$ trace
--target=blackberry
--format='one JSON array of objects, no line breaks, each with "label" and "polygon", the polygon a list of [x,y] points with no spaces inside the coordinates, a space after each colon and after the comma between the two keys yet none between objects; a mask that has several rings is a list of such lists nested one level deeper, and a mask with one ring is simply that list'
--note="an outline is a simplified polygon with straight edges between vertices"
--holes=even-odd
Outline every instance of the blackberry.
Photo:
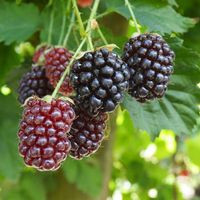
[{"label": "blackberry", "polygon": [[40,57],[44,54],[45,50],[47,50],[49,47],[45,45],[42,46],[38,49],[36,50],[33,56],[32,60],[34,63],[38,63],[40,59]]},{"label": "blackberry", "polygon": [[132,38],[125,44],[123,58],[122,58],[128,65],[130,69],[131,75],[129,86],[130,87],[129,92],[132,96],[136,98],[137,101],[141,102],[145,102],[149,100],[152,100],[156,98],[160,98],[164,96],[166,90],[168,85],[170,76],[173,72],[173,63],[175,55],[173,51],[171,50],[169,46],[161,36],[154,34],[142,34]]},{"label": "blackberry", "polygon": [[[45,59],[46,75],[49,79],[51,84],[52,84],[55,88],[65,70],[72,56],[72,54],[65,48],[53,48],[50,50],[45,55]],[[59,92],[63,94],[64,95],[68,95],[72,93],[73,92],[73,88],[71,84],[68,76],[67,75],[59,90]]]},{"label": "blackberry", "polygon": [[82,159],[82,158],[90,155],[97,151],[104,137],[104,132],[106,128],[106,121],[108,117],[109,116],[105,113],[100,113],[95,117],[91,117],[77,106],[74,109],[77,117],[74,121],[70,132],[69,133],[69,139],[71,143],[71,145],[70,156],[76,159]]},{"label": "blackberry", "polygon": [[77,93],[76,100],[83,106],[84,110],[88,112],[91,116],[99,113],[97,112],[109,112],[114,110],[117,105],[121,102],[123,97],[123,93],[128,87],[128,82],[130,75],[127,64],[120,59],[118,55],[103,48],[94,52],[88,52],[84,54],[82,58],[79,59],[73,64],[70,76],[74,89]]},{"label": "blackberry", "polygon": [[24,75],[21,80],[19,86],[18,91],[19,95],[18,99],[21,104],[23,104],[27,98],[33,96],[44,97],[44,96],[52,93],[53,92],[53,88],[49,82],[45,74],[45,68],[40,66],[35,66],[33,65],[31,70],[25,74]]},{"label": "blackberry", "polygon": [[53,100],[49,103],[36,97],[31,97],[27,102],[25,106],[21,121],[19,130],[18,135],[20,141],[19,146],[19,151],[21,155],[24,159],[25,164],[33,167],[39,170],[43,171],[54,170],[58,169],[62,161],[66,158],[70,151],[71,145],[66,133],[70,132],[71,125],[75,117],[74,111],[69,103],[62,100]]}]

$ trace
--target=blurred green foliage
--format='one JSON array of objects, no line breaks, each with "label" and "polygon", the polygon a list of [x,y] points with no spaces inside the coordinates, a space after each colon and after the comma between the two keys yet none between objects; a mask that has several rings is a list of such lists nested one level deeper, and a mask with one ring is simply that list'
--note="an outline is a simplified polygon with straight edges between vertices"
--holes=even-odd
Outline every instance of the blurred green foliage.
[{"label": "blurred green foliage", "polygon": [[[175,72],[172,78],[166,96],[161,100],[141,105],[127,95],[126,96],[117,117],[115,139],[113,150],[112,176],[109,183],[109,198],[116,200],[135,200],[158,199],[163,200],[176,199],[180,200],[185,198],[185,194],[181,187],[179,180],[183,173],[189,173],[184,180],[194,192],[199,190],[200,184],[196,178],[200,171],[200,160],[198,154],[200,150],[199,123],[199,109],[200,91],[197,86],[200,81],[199,73],[200,67],[200,26],[198,22],[200,15],[200,2],[196,0],[186,1],[176,0],[130,0],[137,19],[142,31],[157,32],[165,37],[176,54]],[[0,155],[1,159],[0,166],[0,200],[42,200],[49,199],[49,195],[57,186],[57,178],[61,174],[64,179],[75,186],[81,191],[94,199],[100,194],[103,183],[103,172],[97,155],[82,161],[67,160],[58,172],[45,174],[26,168],[18,154],[17,145],[17,134],[18,124],[22,110],[17,102],[16,86],[23,72],[30,68],[28,60],[33,48],[39,44],[46,42],[49,34],[50,12],[55,9],[54,27],[52,34],[52,44],[57,44],[60,34],[63,15],[63,8],[69,1],[55,0],[53,4],[43,1],[33,1],[25,0],[17,1],[11,0],[7,1],[3,0],[0,3],[0,89]],[[109,42],[117,45],[121,49],[115,49],[118,53],[122,52],[124,42],[136,31],[123,0],[102,0],[97,15],[97,19],[103,33]],[[67,45],[70,50],[75,50],[80,41],[77,22],[72,31]],[[95,47],[103,45],[96,31],[93,31],[93,40]],[[83,21],[86,21],[90,12],[89,8],[81,9]],[[68,29],[72,8],[67,13],[66,33]],[[11,88],[11,93],[4,93],[5,86]],[[198,199],[198,191],[191,196]],[[196,184],[191,184],[190,180]]]}]

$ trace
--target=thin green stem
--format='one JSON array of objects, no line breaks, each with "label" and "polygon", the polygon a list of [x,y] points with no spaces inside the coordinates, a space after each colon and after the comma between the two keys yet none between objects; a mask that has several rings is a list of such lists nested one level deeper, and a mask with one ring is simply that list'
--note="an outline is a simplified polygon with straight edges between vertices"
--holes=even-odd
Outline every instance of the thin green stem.
[{"label": "thin green stem", "polygon": [[71,32],[74,24],[75,17],[74,12],[71,17],[70,24],[68,28],[68,31],[64,39],[63,46],[66,46]]},{"label": "thin green stem", "polygon": [[136,29],[139,34],[141,33],[137,23],[137,21],[134,13],[130,3],[129,0],[125,0],[125,4],[128,8],[130,13],[135,25]]},{"label": "thin green stem", "polygon": [[74,61],[77,57],[81,50],[83,46],[86,41],[86,36],[82,41],[75,53],[70,61],[63,74],[56,87],[53,92],[52,97],[53,98],[55,98],[64,80],[66,76],[69,72],[72,64],[73,64]]},{"label": "thin green stem", "polygon": [[48,44],[51,44],[52,42],[52,34],[53,30],[54,18],[55,10],[53,6],[50,17],[49,29],[48,34],[48,39],[47,40]]},{"label": "thin green stem", "polygon": [[61,45],[64,35],[65,28],[66,22],[66,11],[63,0],[62,0],[63,6],[63,18],[61,30],[61,34],[60,35],[58,44]]},{"label": "thin green stem", "polygon": [[68,0],[68,2],[66,12],[68,15],[70,13],[71,5],[71,0]]},{"label": "thin green stem", "polygon": [[100,28],[101,27],[97,26],[97,30],[101,38],[105,45],[109,44],[108,43]]},{"label": "thin green stem", "polygon": [[72,29],[73,35],[73,36],[78,47],[79,43],[80,43],[78,38],[76,32],[75,28]]},{"label": "thin green stem", "polygon": [[91,22],[94,17],[95,17],[96,13],[100,0],[95,0],[91,13],[87,24],[86,31],[87,33],[91,28]]},{"label": "thin green stem", "polygon": [[85,34],[85,29],[81,18],[79,10],[77,4],[76,0],[72,0],[73,5],[76,16],[79,24],[80,34],[83,38],[84,37],[86,33]]},{"label": "thin green stem", "polygon": [[[55,98],[65,78],[67,74],[69,74],[71,66],[77,57],[86,41],[88,37],[87,38],[87,34],[91,31],[91,21],[94,17],[96,13],[100,0],[96,0],[92,9],[89,19],[86,30],[86,34],[87,33],[83,39],[81,43],[77,49],[75,53],[70,61],[63,74],[57,85],[52,94],[52,98]],[[75,0],[72,0],[72,2],[76,4]],[[80,16],[79,10],[77,10],[79,14]]]}]

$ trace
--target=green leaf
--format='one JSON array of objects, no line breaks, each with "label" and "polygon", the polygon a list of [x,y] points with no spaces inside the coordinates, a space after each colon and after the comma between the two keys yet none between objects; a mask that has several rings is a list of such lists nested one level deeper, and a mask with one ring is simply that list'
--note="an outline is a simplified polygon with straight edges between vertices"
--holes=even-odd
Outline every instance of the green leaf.
[{"label": "green leaf", "polygon": [[18,5],[15,3],[11,3],[3,1],[1,1],[0,4],[0,41],[7,43],[5,44],[9,44],[16,41],[19,42],[26,40],[34,33],[37,31],[40,23],[40,16],[38,8],[35,5],[31,4],[22,4]]},{"label": "green leaf", "polygon": [[[161,34],[169,34],[174,32],[179,33],[184,33],[190,28],[194,26],[195,22],[194,20],[189,18],[185,17],[182,16],[178,13],[170,6],[157,0],[141,0],[133,1],[131,0],[130,3],[132,3],[133,7],[132,8],[139,23],[143,26],[147,27],[149,32],[158,32]],[[123,1],[116,1],[114,4],[109,2],[107,3],[107,7],[108,11],[112,12],[116,12],[128,19],[132,18],[131,17],[130,13],[127,7],[125,6]]]},{"label": "green leaf", "polygon": [[176,144],[175,135],[173,131],[166,130],[162,130],[159,135],[160,136],[155,139],[154,143],[156,146],[156,151],[155,156],[160,160],[168,157],[173,155],[175,153],[176,149]]},{"label": "green leaf", "polygon": [[84,160],[80,161],[69,159],[65,162],[65,163],[62,168],[64,172],[64,174],[67,180],[71,183],[75,183],[80,190],[91,196],[98,196],[99,192],[100,193],[102,181],[101,172],[100,168],[96,165],[92,164],[90,164],[85,161]]},{"label": "green leaf", "polygon": [[195,52],[180,45],[177,40],[173,40],[175,41],[171,41],[171,45],[176,53],[176,59],[175,74],[172,76],[169,88],[164,98],[160,100],[156,100],[150,103],[141,104],[135,101],[131,96],[127,95],[124,100],[123,105],[129,112],[136,127],[144,130],[155,135],[159,133],[162,129],[166,129],[173,130],[177,134],[192,134],[192,130],[196,124],[196,120],[199,116],[199,112],[198,105],[200,97],[200,91],[196,84],[200,81],[199,75],[200,71],[198,66],[200,63],[200,56]]},{"label": "green leaf", "polygon": [[200,135],[198,135],[192,138],[190,138],[185,141],[186,149],[186,153],[191,161],[195,164],[200,167],[200,161],[199,157],[200,147],[199,143],[200,145]]},{"label": "green leaf", "polygon": [[20,63],[20,61],[19,57],[14,50],[14,47],[12,46],[5,46],[1,44],[0,47],[0,67],[1,65],[0,70],[0,85],[4,84],[5,83],[5,79],[8,72],[14,67]]},{"label": "green leaf", "polygon": [[45,186],[42,181],[41,176],[40,178],[39,174],[35,174],[28,172],[30,173],[24,173],[21,180],[20,181],[20,185],[21,193],[26,194],[27,198],[31,200],[44,200],[46,199]]},{"label": "green leaf", "polygon": [[16,100],[10,95],[6,97],[1,95],[0,96],[1,105],[0,110],[1,115],[0,118],[0,156],[2,160],[2,162],[0,162],[0,175],[10,180],[16,181],[19,177],[21,171],[23,167],[22,161],[18,153],[18,146],[17,148],[18,142],[17,135],[19,110],[16,105]]},{"label": "green leaf", "polygon": [[65,163],[64,163],[62,168],[65,176],[67,180],[71,183],[75,183],[77,181],[79,170],[78,172],[79,168],[79,163],[75,160],[71,159],[67,159]]}]

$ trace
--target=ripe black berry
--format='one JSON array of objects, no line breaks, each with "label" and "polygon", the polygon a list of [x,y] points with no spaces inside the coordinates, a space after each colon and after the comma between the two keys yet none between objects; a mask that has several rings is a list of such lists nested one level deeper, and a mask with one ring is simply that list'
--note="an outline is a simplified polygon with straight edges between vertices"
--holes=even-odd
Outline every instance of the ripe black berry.
[{"label": "ripe black berry", "polygon": [[117,54],[110,52],[106,49],[102,49],[94,52],[89,52],[84,54],[83,57],[78,60],[73,64],[70,77],[75,90],[77,94],[76,99],[91,116],[99,113],[97,112],[109,112],[114,110],[115,108],[121,101],[123,97],[123,93],[128,87],[128,81],[130,77],[129,71],[127,65],[121,60]]},{"label": "ripe black berry", "polygon": [[45,68],[40,66],[35,66],[33,65],[31,70],[24,75],[21,80],[20,83],[18,90],[19,95],[18,99],[21,104],[23,104],[27,98],[33,96],[44,97],[44,96],[52,93],[53,91],[53,89],[48,80],[45,74]]},{"label": "ripe black berry", "polygon": [[[67,49],[63,48],[53,48],[50,50],[45,55],[45,59],[46,75],[49,79],[51,84],[52,84],[55,88],[65,70],[72,56],[72,55]],[[64,95],[68,95],[73,92],[73,88],[71,84],[68,76],[67,75],[59,90],[59,92],[63,94]]]},{"label": "ripe black berry", "polygon": [[141,102],[145,102],[145,101],[163,97],[167,88],[169,82],[169,78],[173,71],[173,63],[175,55],[168,45],[161,36],[154,34],[142,34],[132,38],[125,44],[124,50],[123,59],[128,65],[131,73],[131,77],[129,83],[129,92],[132,96],[136,98],[137,101]]},{"label": "ripe black berry", "polygon": [[19,151],[21,155],[24,159],[26,165],[30,166],[42,171],[55,170],[59,168],[62,161],[66,158],[69,153],[71,146],[70,142],[68,139],[67,134],[70,130],[72,123],[75,118],[75,114],[69,103],[62,100],[53,100],[49,103],[36,97],[31,97],[27,102],[25,106],[20,125],[20,129],[18,133],[19,139],[20,140],[19,147]]},{"label": "ripe black berry", "polygon": [[99,148],[104,137],[104,132],[106,128],[106,121],[108,117],[109,116],[105,113],[99,113],[96,117],[92,117],[76,106],[75,108],[75,112],[77,117],[74,121],[70,132],[69,133],[69,139],[71,143],[71,145],[70,156],[76,159],[81,159],[84,157],[89,156],[97,151],[98,147]]}]

